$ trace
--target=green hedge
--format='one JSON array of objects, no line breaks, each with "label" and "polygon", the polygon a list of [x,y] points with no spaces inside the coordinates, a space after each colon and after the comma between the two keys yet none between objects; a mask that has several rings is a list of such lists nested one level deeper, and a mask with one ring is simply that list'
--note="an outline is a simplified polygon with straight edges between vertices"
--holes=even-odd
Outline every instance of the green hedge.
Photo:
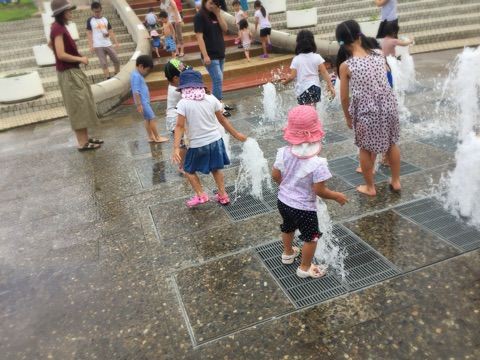
[{"label": "green hedge", "polygon": [[19,0],[19,2],[17,3],[4,4],[0,4],[0,22],[4,22],[9,21],[26,19],[31,17],[31,16],[38,11],[37,7],[32,0]]}]

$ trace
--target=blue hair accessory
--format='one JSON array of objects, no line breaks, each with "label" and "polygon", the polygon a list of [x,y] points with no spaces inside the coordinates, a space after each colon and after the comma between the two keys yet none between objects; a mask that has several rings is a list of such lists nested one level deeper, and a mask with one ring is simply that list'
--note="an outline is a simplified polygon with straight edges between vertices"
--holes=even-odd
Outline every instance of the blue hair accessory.
[{"label": "blue hair accessory", "polygon": [[345,44],[344,41],[340,41],[338,42],[340,46],[343,46]]}]

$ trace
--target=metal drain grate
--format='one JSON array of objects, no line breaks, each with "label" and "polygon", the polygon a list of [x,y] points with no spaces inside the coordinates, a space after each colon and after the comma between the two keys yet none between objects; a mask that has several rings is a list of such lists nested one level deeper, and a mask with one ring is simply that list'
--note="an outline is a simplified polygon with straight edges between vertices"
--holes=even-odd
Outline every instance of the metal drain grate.
[{"label": "metal drain grate", "polygon": [[428,229],[452,245],[463,251],[469,251],[480,247],[480,231],[465,223],[465,222],[449,213],[437,200],[428,198],[395,208],[394,210],[401,215]]},{"label": "metal drain grate", "polygon": [[[356,170],[359,165],[358,159],[354,156],[348,156],[329,161],[329,167],[332,172],[350,185],[353,186],[357,186],[364,183],[364,179],[362,174],[356,172]],[[391,173],[389,168],[385,166],[380,166],[379,169],[375,175],[375,179],[377,183],[385,181],[390,177]],[[402,161],[401,164],[401,174],[405,175],[420,171],[419,168],[409,163]]]},{"label": "metal drain grate", "polygon": [[226,190],[232,201],[229,205],[223,207],[228,216],[234,221],[241,221],[260,214],[268,213],[277,209],[277,198],[278,188],[276,184],[273,184],[273,188],[269,189],[265,184],[263,187],[263,200],[258,200],[249,194],[244,192],[234,193],[235,189],[234,185],[227,186]]},{"label": "metal drain grate", "polygon": [[433,146],[440,149],[448,152],[453,153],[456,151],[458,145],[458,141],[456,136],[452,134],[444,134],[446,135],[441,135],[433,137],[424,138],[419,140],[418,141],[425,144]]},{"label": "metal drain grate", "polygon": [[280,241],[257,247],[256,251],[262,260],[290,298],[297,308],[313,305],[349,292],[384,280],[399,274],[398,269],[386,259],[350,231],[341,225],[335,225],[333,231],[338,240],[340,247],[349,253],[345,261],[345,266],[349,273],[344,282],[333,272],[320,279],[302,279],[296,276],[296,270],[300,263],[299,257],[293,265],[282,265],[281,260],[281,255],[283,251],[283,247]]}]

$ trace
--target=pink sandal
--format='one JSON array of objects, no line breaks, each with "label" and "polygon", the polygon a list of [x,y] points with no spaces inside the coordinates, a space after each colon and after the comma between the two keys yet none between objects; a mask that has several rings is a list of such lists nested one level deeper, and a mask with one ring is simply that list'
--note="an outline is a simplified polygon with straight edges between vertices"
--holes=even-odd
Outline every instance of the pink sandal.
[{"label": "pink sandal", "polygon": [[200,195],[196,195],[186,202],[187,207],[191,208],[208,202],[209,200],[208,195],[204,193],[199,196]]},{"label": "pink sandal", "polygon": [[227,205],[231,202],[230,201],[228,194],[226,194],[222,196],[218,194],[216,194],[215,198],[217,202],[218,202],[222,205]]}]

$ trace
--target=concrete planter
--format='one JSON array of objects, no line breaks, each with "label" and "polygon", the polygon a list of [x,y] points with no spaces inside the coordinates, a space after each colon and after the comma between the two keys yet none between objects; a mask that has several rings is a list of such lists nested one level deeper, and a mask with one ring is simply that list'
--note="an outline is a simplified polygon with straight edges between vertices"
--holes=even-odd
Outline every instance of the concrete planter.
[{"label": "concrete planter", "polygon": [[44,95],[44,91],[41,79],[37,71],[32,72],[8,75],[6,76],[0,77],[0,103],[13,103],[25,101],[33,99]]},{"label": "concrete planter", "polygon": [[287,29],[288,28],[290,29],[295,28],[308,27],[317,25],[317,8],[309,8],[311,9],[295,10],[290,10],[286,12]]},{"label": "concrete planter", "polygon": [[370,37],[376,38],[381,21],[379,20],[374,20],[372,21],[367,21],[359,22],[362,32],[365,36]]},{"label": "concrete planter", "polygon": [[55,57],[53,51],[45,44],[41,45],[39,45],[33,46],[33,51],[37,66],[50,66],[55,64]]},{"label": "concrete planter", "polygon": [[262,0],[262,3],[265,8],[269,14],[285,12],[287,8],[287,1],[285,0]]}]

